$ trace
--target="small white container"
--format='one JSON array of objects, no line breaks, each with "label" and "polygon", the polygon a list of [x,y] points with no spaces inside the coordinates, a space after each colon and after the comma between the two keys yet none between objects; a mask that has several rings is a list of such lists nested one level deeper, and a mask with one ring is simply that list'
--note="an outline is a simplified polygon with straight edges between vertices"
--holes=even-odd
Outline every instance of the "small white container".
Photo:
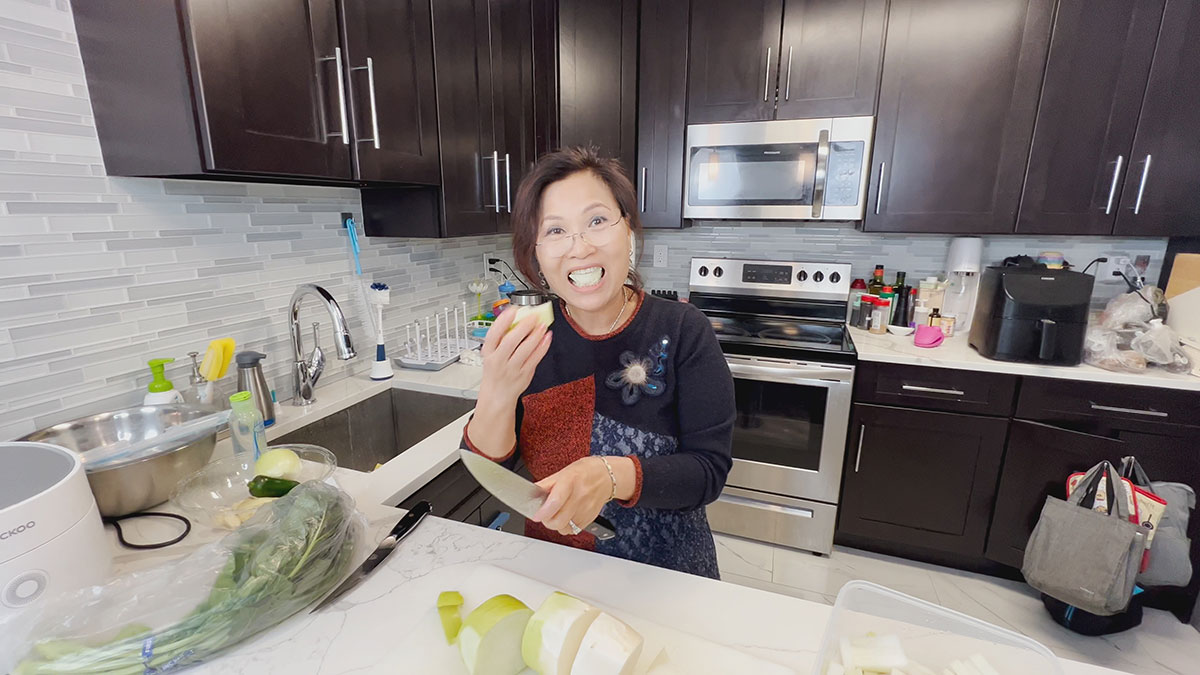
[{"label": "small white container", "polygon": [[810,675],[825,675],[828,665],[839,658],[839,642],[841,638],[858,638],[869,634],[898,636],[909,659],[940,673],[953,661],[969,659],[973,654],[980,654],[1000,673],[1064,675],[1059,661],[1047,647],[1029,638],[955,611],[865,581],[850,581],[839,592],[816,659]]}]

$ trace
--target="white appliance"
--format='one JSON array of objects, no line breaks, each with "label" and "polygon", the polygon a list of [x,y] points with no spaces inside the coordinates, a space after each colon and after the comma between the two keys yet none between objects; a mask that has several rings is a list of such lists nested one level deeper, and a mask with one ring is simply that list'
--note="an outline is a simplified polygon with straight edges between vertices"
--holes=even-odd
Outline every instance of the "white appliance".
[{"label": "white appliance", "polygon": [[75,453],[51,444],[31,442],[0,442],[0,620],[10,617],[53,595],[104,581],[111,570],[112,552],[82,464]]},{"label": "white appliance", "polygon": [[959,237],[952,240],[948,252],[946,266],[947,287],[940,312],[942,316],[952,315],[956,317],[955,331],[967,335],[971,326],[979,290],[980,274],[983,268],[982,263],[983,239],[978,237]]},{"label": "white appliance", "polygon": [[857,117],[787,120],[692,125],[688,126],[683,216],[690,219],[783,220],[861,220],[865,213],[868,171],[875,121],[874,117]]}]

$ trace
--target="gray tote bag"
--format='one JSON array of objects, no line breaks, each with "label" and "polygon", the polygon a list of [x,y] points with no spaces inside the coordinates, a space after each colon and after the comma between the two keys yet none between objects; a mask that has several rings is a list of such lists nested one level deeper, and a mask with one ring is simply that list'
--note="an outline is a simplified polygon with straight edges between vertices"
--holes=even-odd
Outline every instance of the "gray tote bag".
[{"label": "gray tote bag", "polygon": [[1191,541],[1187,534],[1190,512],[1196,508],[1196,494],[1190,486],[1182,483],[1163,481],[1151,481],[1139,463],[1133,456],[1122,458],[1122,474],[1129,478],[1137,485],[1149,490],[1168,503],[1157,530],[1149,557],[1149,565],[1136,579],[1144,587],[1167,586],[1186,586],[1190,581],[1193,571],[1190,555]]},{"label": "gray tote bag", "polygon": [[[1025,550],[1022,572],[1029,585],[1052,597],[1090,613],[1105,616],[1123,612],[1129,604],[1145,546],[1148,529],[1129,521],[1128,488],[1112,465],[1107,460],[1091,468],[1079,482],[1066,501],[1048,495],[1041,514]],[[1089,488],[1100,478],[1106,470],[1114,495],[1107,515],[1080,505]]]}]

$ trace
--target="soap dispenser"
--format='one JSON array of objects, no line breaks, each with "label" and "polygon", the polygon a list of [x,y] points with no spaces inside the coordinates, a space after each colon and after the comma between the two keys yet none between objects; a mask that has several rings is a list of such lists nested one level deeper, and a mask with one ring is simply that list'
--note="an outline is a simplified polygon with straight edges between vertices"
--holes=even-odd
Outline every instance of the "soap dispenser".
[{"label": "soap dispenser", "polygon": [[144,397],[144,405],[168,404],[184,402],[182,394],[174,388],[173,383],[165,378],[165,365],[174,362],[175,358],[158,358],[149,360],[148,364],[152,373],[152,380],[148,386],[148,392]]}]

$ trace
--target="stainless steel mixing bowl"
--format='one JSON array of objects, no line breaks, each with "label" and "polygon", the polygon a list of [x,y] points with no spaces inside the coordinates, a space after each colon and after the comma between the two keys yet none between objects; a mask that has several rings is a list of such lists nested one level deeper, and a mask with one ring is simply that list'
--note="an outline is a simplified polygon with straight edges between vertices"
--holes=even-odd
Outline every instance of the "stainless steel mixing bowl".
[{"label": "stainless steel mixing bowl", "polygon": [[[178,482],[206,465],[214,451],[216,431],[181,447],[167,448],[154,456],[86,473],[102,516],[119,516],[143,510],[166,501]],[[18,440],[51,443],[82,454],[121,441],[147,439],[158,435],[171,427],[212,413],[212,409],[182,405],[153,405],[125,409],[82,418],[37,431]]]}]

